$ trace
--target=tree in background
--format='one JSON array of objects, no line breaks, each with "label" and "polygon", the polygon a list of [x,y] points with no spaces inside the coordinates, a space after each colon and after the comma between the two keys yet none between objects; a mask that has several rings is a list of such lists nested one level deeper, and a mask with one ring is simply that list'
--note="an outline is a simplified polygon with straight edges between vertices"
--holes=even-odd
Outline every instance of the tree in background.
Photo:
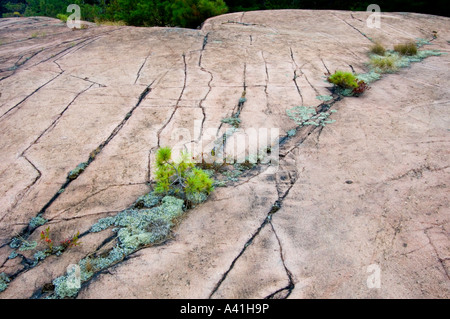
[{"label": "tree in background", "polygon": [[208,18],[214,16],[228,12],[228,8],[223,0],[177,0],[173,1],[161,0],[115,0],[116,12],[113,19],[117,20],[124,20],[128,25],[143,26],[174,26],[195,28]]},{"label": "tree in background", "polygon": [[177,0],[175,1],[166,1],[168,4],[167,8],[170,15],[170,20],[172,25],[188,27],[194,28],[201,25],[207,18],[225,13],[228,11],[228,7],[223,0]]},{"label": "tree in background", "polygon": [[113,20],[126,22],[128,25],[141,26],[164,26],[170,24],[170,16],[167,11],[169,1],[159,0],[116,0],[110,5],[115,7],[111,11]]},{"label": "tree in background", "polygon": [[[365,11],[368,5],[375,1],[368,0],[240,0],[0,0],[0,16],[7,17],[22,15],[29,16],[46,16],[55,17],[59,14],[67,14],[66,9],[69,4],[76,4],[80,6],[83,20],[94,21],[105,20],[116,21],[121,20],[130,25],[143,26],[174,26],[196,28],[207,18],[228,12],[274,9],[325,9]],[[377,0],[376,4],[380,6],[382,12],[412,12],[432,14],[444,16],[450,16],[448,0],[438,0],[430,1],[418,0],[414,1],[408,0]]]}]

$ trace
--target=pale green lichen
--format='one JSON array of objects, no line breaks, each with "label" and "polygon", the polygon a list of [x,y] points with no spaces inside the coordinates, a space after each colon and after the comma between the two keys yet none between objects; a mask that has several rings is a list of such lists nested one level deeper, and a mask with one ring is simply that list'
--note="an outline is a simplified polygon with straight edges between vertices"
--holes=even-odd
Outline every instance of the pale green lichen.
[{"label": "pale green lichen", "polygon": [[55,295],[60,298],[70,298],[75,297],[78,293],[80,287],[77,281],[77,278],[74,273],[76,271],[76,267],[72,267],[67,273],[67,274],[59,277],[52,281],[55,288],[54,291]]},{"label": "pale green lichen", "polygon": [[132,210],[124,211],[119,217],[116,223],[121,226],[116,233],[121,247],[134,251],[143,246],[144,246],[161,242],[169,236],[170,230],[173,225],[173,220],[182,214],[182,204],[176,208],[167,204],[152,209]]},{"label": "pale green lichen", "polygon": [[172,196],[166,196],[161,200],[161,205],[156,207],[143,209],[137,209],[133,208],[122,211],[115,216],[101,219],[91,227],[91,232],[99,232],[111,226],[116,226],[117,235],[122,247],[133,250],[137,249],[142,246],[159,242],[167,238],[173,225],[174,220],[183,214],[183,209],[184,201]]},{"label": "pale green lichen", "polygon": [[227,181],[236,182],[240,179],[237,178],[241,175],[242,175],[243,171],[234,169],[236,170],[234,170],[226,171],[221,174],[226,177]]},{"label": "pale green lichen", "polygon": [[419,48],[423,47],[422,46],[431,44],[431,42],[429,40],[421,38],[417,38],[416,41],[416,46]]},{"label": "pale green lichen", "polygon": [[215,180],[213,184],[213,187],[225,187],[227,186],[227,182],[223,180]]},{"label": "pale green lichen", "polygon": [[102,270],[107,268],[118,262],[122,261],[130,252],[116,245],[109,252],[107,256],[99,257],[87,257],[81,260],[78,264],[80,268],[80,281],[85,282],[92,278],[95,273]]},{"label": "pale green lichen", "polygon": [[45,251],[39,251],[35,253],[33,257],[34,257],[35,261],[39,262],[40,261],[45,259],[48,255]]},{"label": "pale green lichen", "polygon": [[220,121],[223,123],[225,123],[230,125],[236,128],[240,126],[241,120],[239,118],[231,117],[227,118],[225,118]]},{"label": "pale green lichen", "polygon": [[239,100],[239,104],[242,104],[246,102],[248,100],[244,97],[241,97]]},{"label": "pale green lichen", "polygon": [[367,73],[363,73],[359,74],[356,76],[358,80],[363,81],[367,84],[370,84],[380,79],[381,78],[381,74],[376,72],[373,70],[372,70]]},{"label": "pale green lichen", "polygon": [[[443,54],[443,53],[436,50],[423,50],[417,51],[416,55],[407,56],[409,55],[402,55],[397,52],[389,50],[385,56],[372,55],[369,65],[370,66],[372,75],[376,73],[380,74],[383,73],[392,73],[396,71],[400,68],[404,68],[409,66],[413,62],[419,62],[428,57],[433,56],[439,56]],[[360,76],[357,77],[360,78]]]},{"label": "pale green lichen", "polygon": [[311,125],[316,126],[325,126],[326,124],[330,124],[335,122],[335,120],[327,120],[330,115],[330,112],[317,112],[314,108],[310,108],[305,106],[297,106],[293,108],[286,110],[287,115],[298,125],[301,126]]},{"label": "pale green lichen", "polygon": [[193,204],[199,204],[203,202],[208,198],[208,194],[201,192],[203,193],[199,193],[196,192],[192,193],[187,193],[186,195],[186,199]]},{"label": "pale green lichen", "polygon": [[25,240],[23,240],[21,247],[20,245],[19,251],[23,251],[32,250],[36,248],[37,244],[37,242],[35,241],[29,242]]},{"label": "pale green lichen", "polygon": [[22,244],[23,240],[21,238],[17,237],[16,237],[12,239],[10,244],[8,245],[12,248],[15,249],[19,248]]},{"label": "pale green lichen", "polygon": [[32,229],[36,228],[45,224],[48,220],[43,218],[42,216],[37,216],[33,218],[32,218],[29,224],[29,227]]},{"label": "pale green lichen", "polygon": [[288,131],[287,132],[287,136],[290,137],[294,136],[296,133],[297,132],[296,129],[292,129]]},{"label": "pale green lichen", "polygon": [[88,164],[87,162],[82,162],[84,163],[80,163],[74,170],[70,171],[68,175],[68,179],[73,180],[75,179],[87,168]]},{"label": "pale green lichen", "polygon": [[316,99],[323,101],[329,101],[333,99],[333,97],[329,95],[319,95],[315,97],[317,98]]},{"label": "pale green lichen", "polygon": [[90,231],[96,233],[94,232],[99,232],[104,230],[108,228],[114,224],[115,222],[115,217],[107,217],[99,220],[93,225],[91,227]]},{"label": "pale green lichen", "polygon": [[0,274],[0,292],[1,292],[7,289],[8,285],[10,281],[10,278],[3,272],[1,273]]},{"label": "pale green lichen", "polygon": [[[116,216],[112,216],[101,219],[91,227],[91,232],[98,232],[112,226],[117,226],[113,230],[117,232],[117,244],[109,251],[108,255],[104,255],[96,257],[89,256],[83,259],[78,263],[80,274],[80,283],[87,281],[97,272],[107,268],[122,260],[128,255],[147,245],[160,243],[169,237],[171,229],[175,222],[184,212],[184,201],[178,198],[171,196],[165,196],[161,201],[161,205],[151,208],[146,208],[142,209],[132,208],[119,212]],[[57,278],[53,282],[55,288],[53,297],[60,298],[75,297],[78,293],[80,285],[74,286],[70,281],[74,275],[69,273],[65,275]],[[42,253],[35,255],[36,260],[45,256]],[[152,202],[157,200],[152,201],[149,195],[148,199]]]},{"label": "pale green lichen", "polygon": [[142,196],[137,199],[134,205],[137,208],[150,208],[154,207],[159,204],[162,197],[162,196],[155,194],[155,192],[151,192],[147,194]]},{"label": "pale green lichen", "polygon": [[13,259],[17,257],[18,255],[16,251],[14,251],[16,250],[12,251],[8,257],[8,259]]}]

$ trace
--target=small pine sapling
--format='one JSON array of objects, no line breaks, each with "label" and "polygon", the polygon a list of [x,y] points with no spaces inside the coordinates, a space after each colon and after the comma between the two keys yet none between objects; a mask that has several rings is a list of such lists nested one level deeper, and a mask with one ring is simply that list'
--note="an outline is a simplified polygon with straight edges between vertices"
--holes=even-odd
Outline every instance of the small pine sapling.
[{"label": "small pine sapling", "polygon": [[193,203],[198,203],[205,200],[213,189],[213,181],[206,172],[199,168],[196,168],[188,153],[182,153],[179,159],[175,161],[172,160],[172,154],[171,149],[167,147],[163,147],[158,150],[156,154],[156,164],[155,181],[156,179],[155,193],[166,194],[172,192],[186,197],[187,200]]},{"label": "small pine sapling", "polygon": [[193,168],[188,175],[186,179],[186,185],[185,190],[186,194],[191,195],[198,193],[204,193],[209,194],[213,189],[213,181],[206,172],[198,168]]},{"label": "small pine sapling", "polygon": [[368,89],[368,85],[363,81],[358,79],[353,73],[338,70],[333,74],[328,76],[327,81],[334,84],[343,90],[351,91],[351,95],[357,96],[361,94]]},{"label": "small pine sapling", "polygon": [[345,89],[353,89],[358,87],[358,85],[357,78],[350,72],[346,72],[338,70],[333,74],[331,75],[327,78],[327,81]]}]

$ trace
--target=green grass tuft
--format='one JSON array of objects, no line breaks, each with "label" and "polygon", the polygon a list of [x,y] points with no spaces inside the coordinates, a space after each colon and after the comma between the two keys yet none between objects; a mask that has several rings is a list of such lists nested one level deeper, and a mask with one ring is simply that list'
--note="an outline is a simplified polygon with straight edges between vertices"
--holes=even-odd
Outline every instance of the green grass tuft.
[{"label": "green grass tuft", "polygon": [[418,52],[416,43],[415,43],[411,41],[406,43],[400,44],[398,44],[394,46],[394,51],[398,52],[400,55],[405,56],[413,56],[417,54],[417,52]]},{"label": "green grass tuft", "polygon": [[389,54],[385,56],[371,55],[369,64],[370,62],[371,68],[376,71],[374,72],[381,73],[392,73],[398,70],[398,66],[397,64],[400,58],[397,54]]},{"label": "green grass tuft", "polygon": [[376,43],[372,45],[370,49],[370,53],[375,54],[382,56],[384,56],[386,52],[386,50],[384,46],[381,43],[377,42]]}]

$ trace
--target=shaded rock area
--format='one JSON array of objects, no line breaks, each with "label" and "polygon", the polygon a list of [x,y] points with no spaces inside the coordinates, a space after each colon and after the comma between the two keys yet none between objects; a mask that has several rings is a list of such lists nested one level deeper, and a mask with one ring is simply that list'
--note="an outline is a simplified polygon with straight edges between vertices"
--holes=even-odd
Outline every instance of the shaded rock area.
[{"label": "shaded rock area", "polygon": [[[390,48],[403,41],[423,39],[430,41],[423,48],[450,52],[450,19],[441,17],[407,13],[382,13],[380,28],[367,28],[368,12],[284,10],[226,14],[207,20],[199,30],[175,28],[143,28],[87,24],[87,29],[71,30],[58,20],[44,17],[0,19],[0,274],[1,298],[41,298],[52,288],[52,281],[66,273],[68,266],[108,248],[114,231],[90,232],[91,226],[104,217],[115,216],[151,190],[154,169],[152,161],[157,147],[182,145],[209,153],[211,142],[232,126],[221,120],[235,116],[240,131],[277,128],[281,138],[278,167],[259,165],[236,177],[224,187],[217,187],[207,201],[185,212],[168,241],[139,250],[83,282],[76,298],[450,298],[449,152],[450,58],[448,54],[427,58],[393,74],[386,74],[361,96],[333,99],[332,125],[299,127],[285,112],[296,106],[316,107],[325,103],[316,97],[334,95],[324,73],[340,70],[367,73],[368,51],[375,40]],[[79,231],[82,244],[34,263],[34,252],[45,247],[39,235],[49,226],[54,239],[64,240]],[[34,249],[20,250],[12,248],[13,237],[29,244],[38,243]]]}]

